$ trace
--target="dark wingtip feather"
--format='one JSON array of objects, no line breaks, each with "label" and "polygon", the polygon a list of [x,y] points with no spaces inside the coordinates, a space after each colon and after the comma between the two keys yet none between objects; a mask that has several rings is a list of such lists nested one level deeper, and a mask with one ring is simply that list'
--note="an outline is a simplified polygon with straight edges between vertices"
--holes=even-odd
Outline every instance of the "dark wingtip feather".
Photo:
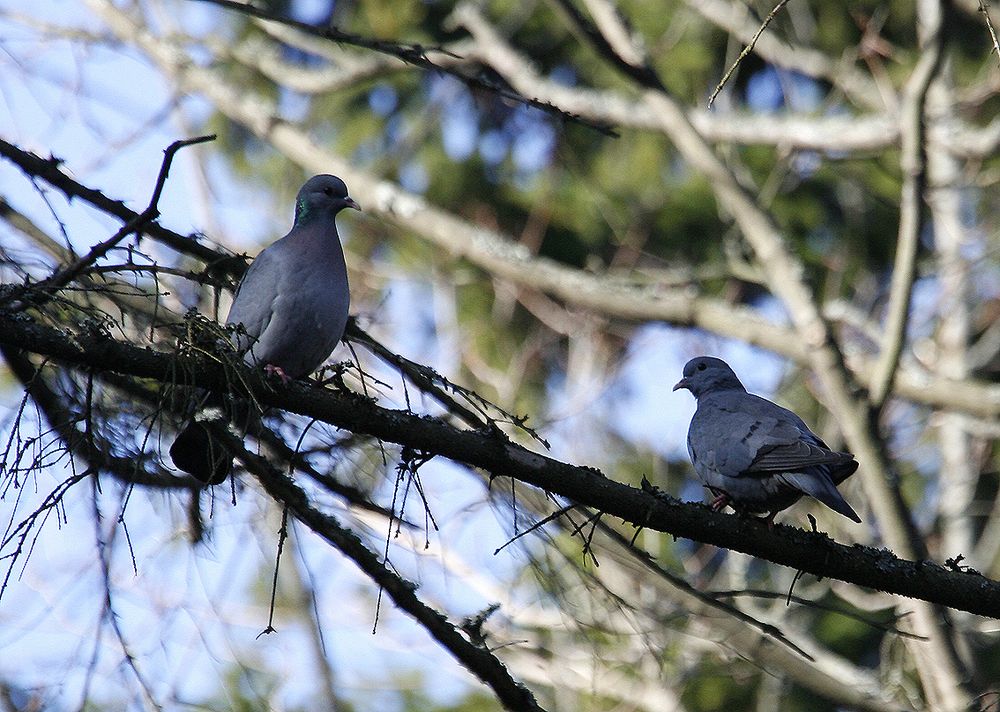
[{"label": "dark wingtip feather", "polygon": [[[859,464],[856,460],[851,459],[845,462],[841,465],[831,467],[830,477],[835,484],[839,485],[858,470]],[[850,453],[843,453],[845,456],[853,458]]]},{"label": "dark wingtip feather", "polygon": [[[847,502],[836,488],[827,474],[818,468],[810,472],[787,473],[782,477],[786,482],[800,491],[816,499],[835,511],[857,523],[862,523],[861,518]],[[857,468],[856,461],[852,470]]]}]

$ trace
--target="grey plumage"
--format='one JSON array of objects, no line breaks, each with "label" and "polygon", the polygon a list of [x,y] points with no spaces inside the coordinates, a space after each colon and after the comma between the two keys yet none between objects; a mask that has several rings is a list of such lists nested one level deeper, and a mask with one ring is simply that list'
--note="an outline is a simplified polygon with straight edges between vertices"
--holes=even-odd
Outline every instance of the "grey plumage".
[{"label": "grey plumage", "polygon": [[[260,366],[281,377],[282,381],[304,377],[321,365],[342,338],[348,316],[350,298],[346,265],[334,218],[344,208],[361,209],[350,196],[343,181],[332,175],[316,175],[303,185],[296,199],[294,224],[289,233],[263,250],[248,269],[236,292],[226,323],[237,327],[232,340],[248,364]],[[204,424],[193,421],[178,435],[170,450],[175,466],[210,484],[222,483],[231,468],[232,458],[216,444]]]},{"label": "grey plumage", "polygon": [[688,429],[688,451],[697,475],[716,496],[711,507],[718,510],[731,503],[736,509],[759,513],[768,512],[770,522],[776,512],[788,507],[804,494],[814,497],[832,509],[856,522],[861,519],[836,489],[837,485],[856,471],[858,464],[851,453],[833,451],[794,413],[766,399],[748,393],[728,364],[717,358],[702,356],[691,360],[684,366],[683,377],[673,389],[689,389],[699,405]]}]

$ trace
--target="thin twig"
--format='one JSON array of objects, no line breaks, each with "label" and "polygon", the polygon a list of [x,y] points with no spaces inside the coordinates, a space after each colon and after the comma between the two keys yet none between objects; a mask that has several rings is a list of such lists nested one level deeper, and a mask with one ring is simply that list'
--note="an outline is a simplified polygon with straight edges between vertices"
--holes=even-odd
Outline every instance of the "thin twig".
[{"label": "thin twig", "polygon": [[264,459],[247,451],[239,440],[222,428],[217,431],[221,439],[236,455],[249,472],[254,475],[271,497],[285,505],[297,519],[344,554],[374,583],[387,593],[398,607],[412,617],[471,673],[491,688],[505,708],[522,712],[544,712],[533,695],[523,684],[513,678],[507,669],[491,652],[472,643],[441,613],[423,602],[417,595],[415,586],[392,571],[362,541],[357,535],[330,515],[317,510],[302,489]]},{"label": "thin twig", "polygon": [[284,545],[288,535],[288,508],[287,504],[282,509],[282,514],[281,525],[278,532],[278,540],[272,584],[272,588],[269,609],[269,617],[267,625],[257,636],[258,640],[263,635],[277,632],[273,625],[280,563],[281,556],[283,551]]},{"label": "thin twig", "polygon": [[998,39],[997,34],[991,20],[988,7],[988,0],[979,0],[979,12],[983,14],[993,45],[993,52],[996,52],[998,65],[1000,67],[1000,42]]},{"label": "thin twig", "polygon": [[66,285],[115,246],[126,236],[132,233],[139,233],[144,226],[159,216],[158,203],[165,185],[174,156],[183,147],[215,140],[216,136],[212,134],[173,142],[164,151],[164,157],[149,204],[143,211],[129,221],[110,238],[93,247],[88,253],[69,266],[38,285],[45,288],[58,288]]},{"label": "thin twig", "polygon": [[781,629],[774,625],[764,622],[729,604],[719,600],[714,593],[701,591],[683,578],[674,574],[654,559],[649,553],[630,542],[613,527],[601,522],[600,526],[602,533],[637,560],[646,568],[684,594],[692,597],[709,608],[720,612],[748,625],[809,661],[814,662],[815,658],[787,637]]},{"label": "thin twig", "polygon": [[493,554],[497,555],[504,549],[518,540],[531,533],[544,527],[544,525],[561,517],[566,515],[579,505],[574,504],[569,504],[551,513],[542,519],[534,523],[524,531],[516,533],[503,544],[494,550]]},{"label": "thin twig", "polygon": [[708,107],[711,108],[716,98],[736,70],[742,62],[752,51],[757,41],[775,16],[784,6],[790,0],[780,0],[770,12],[764,20],[745,48],[744,48],[720,81],[713,92],[708,101]]},{"label": "thin twig", "polygon": [[17,309],[20,301],[28,288],[34,288],[38,293],[58,290],[71,282],[117,245],[127,236],[133,233],[139,234],[146,225],[153,222],[159,216],[158,203],[167,179],[174,155],[183,147],[214,140],[216,135],[207,135],[173,142],[164,151],[164,157],[149,204],[144,210],[130,219],[111,237],[92,247],[87,254],[79,258],[68,266],[54,273],[48,278],[34,285],[26,285],[20,292],[16,292],[8,297],[13,300],[13,308]]},{"label": "thin twig", "polygon": [[[866,618],[865,616],[839,606],[813,600],[800,596],[788,593],[756,589],[744,589],[740,590],[711,591],[706,593],[711,597],[718,598],[732,598],[744,596],[766,599],[786,599],[786,605],[793,602],[803,606],[818,610],[830,612],[862,623],[873,628],[904,638],[921,641],[927,640],[926,636],[918,635],[901,629],[895,626]],[[898,620],[909,614],[893,614],[893,620]]]},{"label": "thin twig", "polygon": [[[79,198],[101,211],[127,222],[137,218],[140,214],[129,208],[123,201],[110,199],[100,191],[77,182],[61,168],[62,160],[56,157],[44,158],[7,141],[0,137],[0,155],[16,165],[30,178],[41,178],[64,194],[67,200]],[[213,266],[220,266],[228,273],[235,277],[241,276],[247,265],[237,256],[223,254],[189,237],[167,229],[152,221],[144,227],[144,233],[181,254],[197,258]]]}]

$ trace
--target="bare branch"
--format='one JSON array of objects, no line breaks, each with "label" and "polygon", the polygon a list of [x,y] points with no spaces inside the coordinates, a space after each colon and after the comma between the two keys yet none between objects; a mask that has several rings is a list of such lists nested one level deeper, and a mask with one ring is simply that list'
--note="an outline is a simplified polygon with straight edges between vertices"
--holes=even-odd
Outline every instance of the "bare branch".
[{"label": "bare branch", "polygon": [[907,84],[902,101],[900,121],[902,140],[900,161],[903,179],[901,195],[899,231],[885,327],[880,352],[869,394],[869,400],[874,411],[880,411],[890,393],[904,343],[916,266],[916,258],[921,230],[926,179],[925,140],[925,103],[928,90],[941,65],[944,44],[943,20],[938,13],[935,27],[929,28],[923,44],[920,58]]},{"label": "bare branch", "polygon": [[[163,151],[165,155],[149,204],[142,212],[132,218],[110,238],[96,245],[85,255],[41,282],[33,285],[34,293],[38,295],[47,292],[53,293],[71,282],[115,247],[129,234],[142,232],[145,227],[159,216],[158,203],[175,154],[183,147],[214,140],[215,135],[175,141]],[[15,292],[6,298],[19,299],[19,295]]]},{"label": "bare branch", "polygon": [[[892,97],[884,97],[870,77],[856,68],[852,58],[846,56],[839,61],[832,60],[823,52],[791,43],[785,38],[779,38],[766,30],[754,44],[754,51],[768,63],[827,81],[842,90],[847,97],[866,108],[881,111],[887,108],[884,103]],[[689,8],[729,32],[746,45],[754,35],[760,23],[753,16],[744,3],[727,0],[686,0]]]},{"label": "bare branch", "polygon": [[431,62],[428,52],[440,53],[446,51],[441,47],[425,47],[420,44],[409,44],[380,40],[344,32],[332,26],[319,26],[280,16],[259,7],[230,0],[200,0],[233,10],[245,15],[286,25],[299,31],[334,42],[352,45],[391,56],[412,65],[452,76],[471,88],[492,92],[501,98],[523,104],[570,122],[579,123],[606,135],[615,135],[613,129],[569,114],[545,102],[518,94],[485,76],[467,74],[448,64]]},{"label": "bare branch", "polygon": [[[252,34],[235,46],[219,38],[206,38],[206,44],[219,58],[230,56],[246,66],[251,67],[266,77],[291,90],[305,94],[321,94],[355,87],[361,82],[413,71],[414,67],[387,56],[378,55],[359,57],[350,56],[341,48],[333,47],[336,51],[325,53],[331,61],[331,66],[307,67],[285,60],[279,46]],[[428,59],[438,66],[469,66],[475,62],[475,56],[468,56],[468,42],[457,42],[439,50],[427,50]],[[301,38],[301,34],[293,29],[273,22],[261,21],[263,28],[282,38]],[[319,44],[328,50],[332,47],[327,40],[319,40]]]},{"label": "bare branch", "polygon": [[[458,430],[438,420],[380,407],[366,398],[298,384],[277,388],[267,384],[260,372],[238,366],[240,381],[260,403],[303,415],[424,452],[433,452],[499,476],[511,477],[640,526],[747,553],[803,571],[1000,619],[1000,584],[970,570],[955,573],[928,561],[906,561],[888,551],[838,545],[824,533],[811,533],[778,524],[772,532],[765,524],[749,522],[738,516],[713,513],[700,504],[688,504],[612,481],[593,468],[571,465],[528,450],[501,437],[476,430]],[[191,377],[191,385],[219,392],[232,388],[231,367],[203,358],[161,353],[118,342],[101,333],[79,332],[69,341],[60,332],[8,313],[0,313],[0,343],[12,344],[67,364],[171,383],[179,369]],[[754,537],[747,537],[747,525],[754,527]]]},{"label": "bare branch", "polygon": [[[83,185],[73,179],[61,169],[61,160],[54,157],[46,159],[24,150],[0,137],[0,154],[17,165],[28,176],[42,178],[51,185],[58,189],[69,199],[77,197],[82,199],[101,210],[126,222],[137,220],[139,214],[129,208],[122,202],[108,198],[102,192]],[[212,265],[219,261],[219,252],[203,245],[193,238],[165,229],[154,222],[150,222],[143,227],[144,232],[180,253],[196,257]],[[227,260],[233,259],[230,255]]]},{"label": "bare branch", "polygon": [[[660,131],[661,123],[653,108],[628,92],[565,85],[541,76],[536,67],[506,42],[473,3],[461,2],[447,19],[449,24],[464,27],[472,36],[473,41],[465,51],[466,55],[488,64],[518,91],[536,96],[570,113],[618,126]],[[801,116],[794,113],[763,116],[752,114],[711,112],[692,108],[688,116],[707,140],[716,142],[849,152],[872,151],[894,145],[898,142],[898,125],[892,117],[880,114],[857,116]]]},{"label": "bare branch", "polygon": [[769,13],[758,29],[719,82],[708,100],[708,107],[711,108],[716,98],[736,70],[745,58],[752,52],[755,45],[758,40],[775,16],[789,0],[780,0]]},{"label": "bare branch", "polygon": [[413,585],[393,572],[352,532],[343,526],[332,516],[321,512],[310,503],[305,492],[288,477],[271,466],[267,460],[251,453],[244,448],[241,442],[224,430],[220,430],[219,434],[228,448],[234,452],[246,468],[251,472],[274,499],[285,504],[299,520],[349,558],[375,583],[390,596],[396,605],[415,619],[447,650],[474,675],[492,688],[498,699],[506,708],[515,712],[544,712],[528,689],[512,677],[505,666],[487,648],[474,645],[442,614],[420,600]]}]

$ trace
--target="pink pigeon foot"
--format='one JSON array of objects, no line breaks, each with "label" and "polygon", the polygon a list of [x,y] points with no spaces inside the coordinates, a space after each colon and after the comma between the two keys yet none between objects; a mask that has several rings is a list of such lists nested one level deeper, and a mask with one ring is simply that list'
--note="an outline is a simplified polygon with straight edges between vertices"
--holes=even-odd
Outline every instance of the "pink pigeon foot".
[{"label": "pink pigeon foot", "polygon": [[276,366],[268,363],[264,368],[265,373],[269,375],[277,375],[280,379],[283,385],[287,385],[292,380],[284,371],[280,366]]},{"label": "pink pigeon foot", "polygon": [[727,493],[721,492],[714,497],[709,504],[710,509],[715,512],[718,512],[724,509],[730,502],[730,498]]}]

